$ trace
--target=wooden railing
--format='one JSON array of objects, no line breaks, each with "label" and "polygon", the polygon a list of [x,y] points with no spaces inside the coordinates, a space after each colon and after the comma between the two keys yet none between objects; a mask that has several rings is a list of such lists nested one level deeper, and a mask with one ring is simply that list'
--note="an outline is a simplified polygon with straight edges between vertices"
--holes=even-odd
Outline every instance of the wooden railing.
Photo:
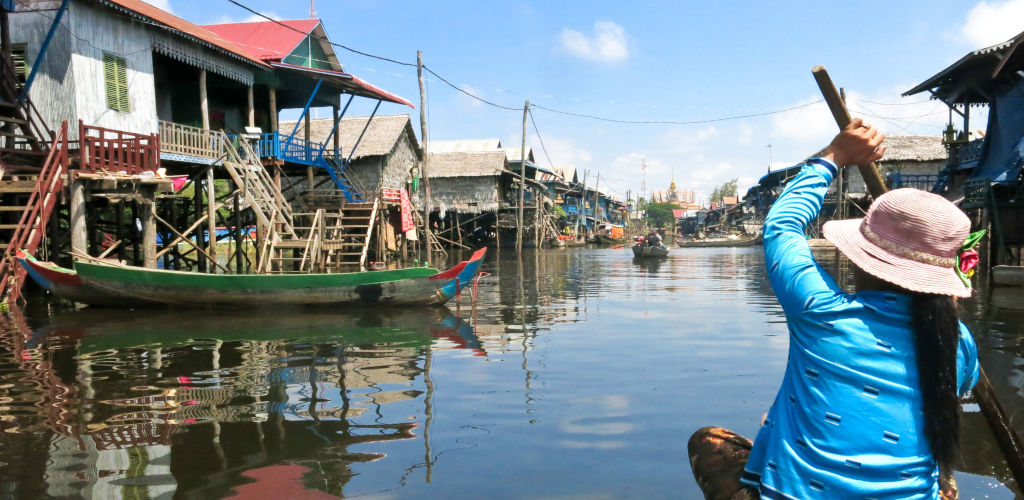
[{"label": "wooden railing", "polygon": [[108,171],[123,172],[133,175],[146,171],[156,171],[160,166],[160,140],[158,135],[144,135],[86,125],[79,119],[79,152],[81,160],[80,169],[86,172]]},{"label": "wooden railing", "polygon": [[215,160],[219,158],[222,146],[220,142],[223,134],[210,130],[166,121],[159,121],[159,139],[162,152],[167,153]]}]

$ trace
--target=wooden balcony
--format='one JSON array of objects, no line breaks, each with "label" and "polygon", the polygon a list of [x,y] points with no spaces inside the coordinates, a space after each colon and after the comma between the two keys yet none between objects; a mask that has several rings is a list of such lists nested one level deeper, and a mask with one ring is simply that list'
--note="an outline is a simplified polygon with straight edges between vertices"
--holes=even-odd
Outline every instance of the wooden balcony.
[{"label": "wooden balcony", "polygon": [[159,121],[159,140],[161,153],[192,158],[200,158],[214,161],[219,159],[222,149],[223,134],[211,130],[165,121]]},{"label": "wooden balcony", "polygon": [[80,170],[87,172],[124,172],[131,175],[135,175],[145,171],[156,171],[160,166],[160,155],[161,141],[157,135],[145,135],[86,125],[79,120],[79,152],[81,160]]}]

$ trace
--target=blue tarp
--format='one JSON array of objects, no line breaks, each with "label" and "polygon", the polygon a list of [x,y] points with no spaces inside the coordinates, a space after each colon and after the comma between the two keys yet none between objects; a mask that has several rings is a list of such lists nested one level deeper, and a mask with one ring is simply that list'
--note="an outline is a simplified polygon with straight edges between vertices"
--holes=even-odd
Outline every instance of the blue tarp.
[{"label": "blue tarp", "polygon": [[987,180],[998,183],[1016,181],[1024,163],[1024,81],[1019,81],[1014,85],[1001,87],[990,103],[989,119],[985,142],[979,162],[971,177],[972,180]]}]

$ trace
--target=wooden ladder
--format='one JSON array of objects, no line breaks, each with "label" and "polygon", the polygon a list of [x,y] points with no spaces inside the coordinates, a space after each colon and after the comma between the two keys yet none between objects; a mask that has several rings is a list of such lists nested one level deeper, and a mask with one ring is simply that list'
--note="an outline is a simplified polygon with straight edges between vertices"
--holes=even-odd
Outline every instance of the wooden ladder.
[{"label": "wooden ladder", "polygon": [[[266,272],[278,274],[324,272],[327,261],[324,249],[327,215],[325,209],[319,209],[312,213],[293,213],[294,221],[298,224],[294,226],[295,238],[278,240],[270,247],[269,266]],[[300,223],[309,225],[297,225]]]},{"label": "wooden ladder", "polygon": [[0,51],[0,163],[12,167],[7,170],[15,170],[19,167],[34,170],[38,169],[40,163],[47,155],[48,151],[45,146],[52,133],[46,130],[44,121],[38,111],[27,96],[21,96],[22,86],[17,79],[14,65],[9,53]]},{"label": "wooden ladder", "polygon": [[67,125],[65,121],[50,148],[49,153],[26,203],[22,210],[20,218],[4,248],[3,256],[0,260],[0,301],[16,302],[19,297],[26,271],[17,264],[15,254],[20,249],[32,253],[36,252],[45,235],[47,224],[62,191],[68,166]]}]

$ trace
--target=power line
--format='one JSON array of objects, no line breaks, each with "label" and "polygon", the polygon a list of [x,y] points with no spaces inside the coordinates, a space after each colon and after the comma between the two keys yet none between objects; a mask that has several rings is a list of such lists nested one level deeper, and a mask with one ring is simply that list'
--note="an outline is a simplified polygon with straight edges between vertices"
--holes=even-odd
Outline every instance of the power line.
[{"label": "power line", "polygon": [[541,135],[534,119],[533,113],[528,110],[528,114],[533,125],[534,129],[541,144],[542,149],[548,161],[550,167],[554,170],[554,165],[550,158]]},{"label": "power line", "polygon": [[690,125],[711,123],[732,120],[764,116],[782,113],[807,107],[824,102],[823,100],[818,100],[811,102],[786,108],[765,112],[716,118],[701,120],[683,121],[661,120],[626,120],[610,118],[587,114],[568,112],[537,105],[531,105],[534,107],[555,113],[583,118],[615,123],[630,124],[649,124],[672,125]]}]

